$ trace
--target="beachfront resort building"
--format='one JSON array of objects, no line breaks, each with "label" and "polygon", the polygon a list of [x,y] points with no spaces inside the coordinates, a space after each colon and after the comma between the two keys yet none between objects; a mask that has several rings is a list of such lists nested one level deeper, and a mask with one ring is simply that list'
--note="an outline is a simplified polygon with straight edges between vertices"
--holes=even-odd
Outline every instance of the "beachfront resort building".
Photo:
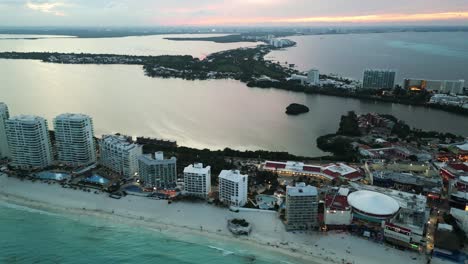
[{"label": "beachfront resort building", "polygon": [[184,168],[184,190],[187,195],[191,195],[206,198],[211,190],[211,167],[207,166],[204,168],[202,163],[195,163],[197,164],[190,165]]},{"label": "beachfront resort building", "polygon": [[287,186],[286,191],[286,207],[285,224],[287,230],[304,230],[311,229],[318,226],[318,192],[316,187],[310,186],[306,186],[305,183],[297,183],[296,186]]},{"label": "beachfront resort building", "polygon": [[364,73],[363,82],[363,88],[366,89],[393,89],[394,87],[396,72],[392,70],[365,69]]},{"label": "beachfront resort building", "polygon": [[117,135],[106,135],[99,141],[100,155],[100,163],[105,167],[125,177],[131,177],[138,173],[138,157],[142,155],[142,146],[135,144],[130,140],[126,137]]},{"label": "beachfront resort building", "polygon": [[163,152],[157,152],[153,154],[149,154],[140,156],[138,160],[140,181],[143,181],[144,185],[148,187],[165,188],[172,188],[176,186],[177,181],[176,158],[172,157],[169,159],[164,159],[164,155]]},{"label": "beachfront resort building", "polygon": [[66,113],[58,116],[54,119],[55,141],[56,149],[58,157],[58,161],[69,166],[81,166],[90,164],[96,162],[96,149],[94,137],[93,123],[91,118],[89,116],[81,114],[74,114]]},{"label": "beachfront resort building", "polygon": [[47,122],[44,118],[36,116],[22,115],[9,118],[6,122],[6,134],[12,161],[11,165],[20,169],[41,169],[51,165],[53,161],[53,157]]},{"label": "beachfront resort building", "polygon": [[5,124],[7,119],[9,119],[9,111],[7,105],[4,103],[0,102],[0,159],[5,158],[10,156],[8,144],[6,136],[6,129]]},{"label": "beachfront resort building", "polygon": [[219,200],[227,205],[239,207],[243,206],[247,203],[248,185],[248,175],[242,175],[239,170],[222,170],[219,176]]}]

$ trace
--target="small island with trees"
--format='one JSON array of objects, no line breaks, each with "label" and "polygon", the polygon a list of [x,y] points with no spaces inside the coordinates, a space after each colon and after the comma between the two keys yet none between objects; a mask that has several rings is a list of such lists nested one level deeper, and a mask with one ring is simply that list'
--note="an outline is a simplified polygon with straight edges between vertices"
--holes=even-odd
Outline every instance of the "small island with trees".
[{"label": "small island with trees", "polygon": [[292,103],[286,108],[286,112],[284,112],[288,115],[297,115],[309,112],[310,110],[307,106],[300,104],[296,103]]}]

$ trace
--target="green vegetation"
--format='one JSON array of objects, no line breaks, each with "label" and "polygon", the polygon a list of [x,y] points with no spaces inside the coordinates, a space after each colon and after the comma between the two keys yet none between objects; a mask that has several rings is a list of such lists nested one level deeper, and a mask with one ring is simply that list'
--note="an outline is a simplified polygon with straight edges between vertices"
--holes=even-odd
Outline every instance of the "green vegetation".
[{"label": "green vegetation", "polygon": [[[182,171],[187,166],[194,163],[200,162],[211,166],[211,170],[213,178],[213,182],[216,182],[218,174],[223,170],[232,169],[236,168],[232,158],[268,160],[284,160],[301,161],[309,158],[294,155],[284,152],[274,152],[261,150],[253,151],[240,151],[227,148],[220,150],[198,149],[186,147],[164,147],[157,145],[145,144],[143,147],[143,153],[153,153],[156,151],[164,151],[166,156],[173,156],[177,157],[177,170]],[[274,181],[274,176],[261,175],[259,180],[268,181]]]},{"label": "green vegetation", "polygon": [[339,128],[337,132],[338,135],[351,136],[360,136],[361,134],[359,130],[358,122],[358,118],[354,111],[350,111],[347,115],[342,115],[340,123]]},{"label": "green vegetation", "polygon": [[286,109],[286,114],[291,115],[300,115],[298,114],[306,113],[310,111],[308,107],[306,106],[301,104],[293,103],[294,104],[290,104]]},{"label": "green vegetation", "polygon": [[[359,142],[361,134],[358,124],[358,117],[352,110],[346,115],[342,116],[337,133],[324,135],[317,138],[317,147],[324,151],[332,153],[333,157],[322,157],[328,160],[357,161],[359,157],[359,153],[352,145],[353,142]],[[394,141],[393,142],[404,140],[411,142],[416,142],[420,143],[420,140],[426,138],[436,138],[443,141],[448,139],[451,143],[463,140],[463,136],[459,136],[449,133],[444,133],[432,131],[424,131],[420,129],[413,129],[404,122],[391,115],[380,115],[394,122],[395,122],[391,132],[396,138],[392,137]],[[370,147],[379,148],[384,146],[379,144],[375,144]],[[415,157],[410,157],[410,159],[418,159]],[[388,141],[392,141],[390,137]]]},{"label": "green vegetation", "polygon": [[256,174],[255,181],[256,179],[256,184],[267,184],[271,185],[270,191],[271,190],[276,190],[276,189],[279,185],[278,178],[278,174],[275,172],[267,171],[263,170],[261,171],[257,171]]},{"label": "green vegetation", "polygon": [[339,136],[336,134],[330,134],[322,136],[317,138],[317,147],[323,151],[332,153],[334,156],[327,159],[334,160],[338,160],[342,161],[351,162],[357,161],[358,156],[358,152],[352,147],[351,143],[353,142],[352,138],[344,136]]},{"label": "green vegetation", "polygon": [[404,139],[408,140],[415,141],[422,138],[436,138],[442,140],[448,139],[453,142],[464,140],[462,136],[458,136],[451,133],[445,133],[433,131],[424,131],[420,129],[411,129],[409,125],[407,125],[404,121],[398,120],[392,130],[392,134],[396,135],[400,139]]}]

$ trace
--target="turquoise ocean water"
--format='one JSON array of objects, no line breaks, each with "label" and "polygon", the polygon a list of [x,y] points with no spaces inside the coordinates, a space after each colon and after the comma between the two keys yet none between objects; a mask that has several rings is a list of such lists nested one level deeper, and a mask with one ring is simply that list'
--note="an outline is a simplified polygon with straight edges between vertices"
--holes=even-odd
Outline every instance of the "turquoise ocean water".
[{"label": "turquoise ocean water", "polygon": [[215,263],[301,263],[286,256],[263,251],[238,243],[211,240],[205,237],[186,236],[177,239],[153,230],[116,223],[110,223],[102,219],[86,216],[62,215],[11,204],[7,204],[0,201],[0,263],[101,263],[160,263],[164,264],[179,263],[193,264],[202,263],[206,264]]}]

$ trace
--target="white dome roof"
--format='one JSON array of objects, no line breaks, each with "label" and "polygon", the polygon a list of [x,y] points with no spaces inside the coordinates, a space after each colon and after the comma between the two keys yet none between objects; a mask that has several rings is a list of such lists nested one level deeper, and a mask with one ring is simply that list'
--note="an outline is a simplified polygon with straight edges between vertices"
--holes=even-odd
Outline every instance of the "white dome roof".
[{"label": "white dome roof", "polygon": [[353,207],[361,212],[370,214],[378,216],[383,215],[381,216],[391,215],[395,214],[400,209],[399,203],[394,199],[384,194],[376,192],[363,190],[351,193],[348,197],[348,203]]}]

